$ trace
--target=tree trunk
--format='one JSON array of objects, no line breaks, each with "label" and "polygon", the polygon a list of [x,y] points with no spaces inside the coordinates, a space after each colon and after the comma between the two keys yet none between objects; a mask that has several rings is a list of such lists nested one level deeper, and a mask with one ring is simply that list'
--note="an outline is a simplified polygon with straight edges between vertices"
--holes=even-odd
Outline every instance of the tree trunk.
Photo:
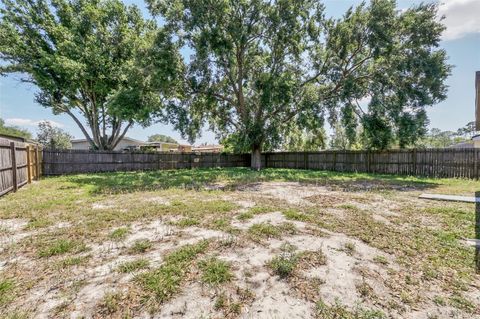
[{"label": "tree trunk", "polygon": [[261,146],[257,145],[255,145],[252,147],[251,160],[251,169],[259,171],[261,168]]}]

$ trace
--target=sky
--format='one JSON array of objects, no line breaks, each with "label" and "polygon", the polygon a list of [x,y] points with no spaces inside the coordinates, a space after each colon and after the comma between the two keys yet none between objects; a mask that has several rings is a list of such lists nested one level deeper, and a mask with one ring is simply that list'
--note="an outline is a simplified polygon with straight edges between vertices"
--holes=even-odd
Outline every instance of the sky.
[{"label": "sky", "polygon": [[[480,0],[441,0],[440,13],[445,16],[444,24],[448,27],[442,37],[441,47],[445,49],[449,57],[448,62],[454,66],[452,74],[447,81],[449,88],[447,100],[427,109],[430,120],[430,128],[438,128],[442,130],[456,130],[474,120],[475,100],[475,71],[480,71],[480,19],[477,14],[480,10]],[[34,85],[19,82],[20,75],[10,75],[0,78],[0,118],[4,119],[7,124],[19,126],[28,130],[35,134],[38,121],[47,120],[78,138],[84,138],[80,130],[68,115],[53,115],[50,109],[42,107],[34,101],[34,95],[37,89]],[[140,140],[146,140],[148,136],[155,134],[165,134],[171,136],[181,142],[186,142],[170,125],[160,124],[155,124],[146,128],[135,126],[126,135]],[[362,1],[354,0],[324,0],[327,16],[340,17],[349,7],[357,5]],[[197,139],[194,143],[216,143],[215,134],[205,129],[201,138]],[[125,3],[138,5],[146,17],[150,17],[143,0],[124,0]],[[397,0],[398,8],[403,9],[422,2],[417,0]]]}]

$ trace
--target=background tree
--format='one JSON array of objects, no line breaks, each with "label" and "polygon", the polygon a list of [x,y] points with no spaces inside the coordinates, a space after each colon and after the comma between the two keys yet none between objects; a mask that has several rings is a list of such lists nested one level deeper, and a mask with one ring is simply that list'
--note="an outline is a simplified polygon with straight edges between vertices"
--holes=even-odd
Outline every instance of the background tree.
[{"label": "background tree", "polygon": [[71,149],[72,147],[71,141],[74,137],[69,134],[60,128],[54,126],[48,121],[43,121],[38,124],[37,141],[44,146],[44,148],[57,150],[66,149]]},{"label": "background tree", "polygon": [[[201,127],[207,123],[222,139],[232,139],[243,148],[247,147],[252,153],[252,168],[260,169],[260,150],[267,148],[276,148],[284,142],[290,130],[295,127],[309,131],[321,128],[327,115],[331,125],[342,123],[351,145],[356,138],[357,127],[361,126],[368,148],[386,148],[397,139],[402,147],[413,143],[424,134],[427,123],[425,107],[445,99],[446,88],[444,81],[450,72],[445,52],[437,48],[444,26],[438,21],[436,4],[422,4],[403,11],[397,10],[395,0],[375,0],[347,11],[341,19],[325,19],[321,2],[314,0],[281,0],[273,1],[251,0],[227,1],[147,0],[151,13],[162,15],[168,27],[176,32],[180,44],[190,48],[193,52],[184,75],[185,99],[174,104],[171,109],[176,127],[192,139],[198,136]],[[367,100],[368,105],[360,103]]]},{"label": "background tree", "polygon": [[6,125],[4,120],[0,118],[0,134],[8,135],[13,136],[19,137],[27,139],[31,139],[32,137],[31,133],[28,130],[22,129],[16,126],[10,126]]},{"label": "background tree", "polygon": [[175,143],[179,144],[178,143],[176,140],[169,136],[161,134],[155,134],[148,137],[148,142],[158,142]]},{"label": "background tree", "polygon": [[345,150],[349,149],[350,145],[350,143],[345,131],[344,127],[339,124],[337,124],[334,128],[330,139],[329,148],[339,150]]},{"label": "background tree", "polygon": [[[416,144],[417,147],[428,148],[444,148],[459,143],[470,141],[473,134],[468,131],[472,128],[469,122],[465,127],[461,128],[454,132],[452,131],[443,131],[437,128],[432,128],[425,137],[419,140]],[[468,133],[464,133],[466,129]]]},{"label": "background tree", "polygon": [[126,6],[118,0],[1,0],[0,13],[0,59],[4,61],[0,67],[0,74],[19,72],[23,76],[22,81],[35,84],[41,90],[36,96],[36,101],[46,107],[51,108],[54,114],[68,114],[77,124],[93,149],[113,149],[134,123],[148,125],[153,115],[158,113],[166,92],[174,91],[172,85],[179,59],[177,51],[170,41],[168,35],[151,21],[146,21],[136,6]]},{"label": "background tree", "polygon": [[469,139],[473,137],[475,135],[476,131],[475,122],[472,122],[474,121],[468,123],[463,127],[458,129],[456,133],[456,134],[458,137],[462,137],[465,139]]},{"label": "background tree", "polygon": [[322,128],[315,130],[311,131],[307,131],[296,128],[290,131],[285,139],[285,141],[281,148],[282,150],[295,152],[296,151],[319,151],[326,148],[327,144],[327,136],[325,130]]}]

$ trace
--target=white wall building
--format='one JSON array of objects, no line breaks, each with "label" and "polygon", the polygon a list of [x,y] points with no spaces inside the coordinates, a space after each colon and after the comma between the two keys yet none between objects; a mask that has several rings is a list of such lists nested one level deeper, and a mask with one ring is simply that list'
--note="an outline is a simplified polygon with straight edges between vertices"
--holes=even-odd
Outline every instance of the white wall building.
[{"label": "white wall building", "polygon": [[[114,149],[114,151],[121,151],[125,149],[133,148],[137,148],[141,146],[141,145],[145,145],[145,142],[137,140],[132,138],[126,137],[124,137],[117,145]],[[71,140],[73,150],[89,150],[90,146],[89,142],[85,139],[73,139],[75,140]]]}]

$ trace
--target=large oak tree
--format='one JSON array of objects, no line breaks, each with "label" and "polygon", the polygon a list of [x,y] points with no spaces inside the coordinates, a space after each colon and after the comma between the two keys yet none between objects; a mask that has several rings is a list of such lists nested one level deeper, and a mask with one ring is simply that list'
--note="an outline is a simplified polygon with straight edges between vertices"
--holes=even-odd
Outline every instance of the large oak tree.
[{"label": "large oak tree", "polygon": [[181,0],[147,0],[152,14],[163,16],[167,28],[175,33],[180,45],[192,51],[183,78],[185,99],[174,101],[170,116],[182,133],[193,139],[199,134],[202,126],[207,124],[223,139],[228,138],[252,151],[252,168],[259,169],[261,149],[276,149],[294,128],[317,132],[324,124],[325,117],[332,124],[342,123],[350,140],[355,141],[358,125],[362,127],[370,148],[385,148],[396,139],[403,146],[413,143],[424,133],[427,122],[425,108],[445,98],[446,87],[443,82],[450,72],[444,51],[438,48],[443,26],[439,21],[436,4],[424,4],[402,11],[398,10],[394,0],[375,0],[351,9],[340,19],[325,18],[323,5],[317,0],[205,0],[201,1]]},{"label": "large oak tree", "polygon": [[137,7],[124,5],[120,0],[1,0],[0,13],[0,58],[4,63],[0,64],[0,74],[19,72],[22,81],[35,84],[39,89],[36,99],[41,105],[51,108],[55,114],[68,114],[78,125],[93,149],[106,150],[113,149],[134,123],[146,125],[160,112],[163,100],[173,94],[180,57],[166,32],[151,21],[145,20]]}]

